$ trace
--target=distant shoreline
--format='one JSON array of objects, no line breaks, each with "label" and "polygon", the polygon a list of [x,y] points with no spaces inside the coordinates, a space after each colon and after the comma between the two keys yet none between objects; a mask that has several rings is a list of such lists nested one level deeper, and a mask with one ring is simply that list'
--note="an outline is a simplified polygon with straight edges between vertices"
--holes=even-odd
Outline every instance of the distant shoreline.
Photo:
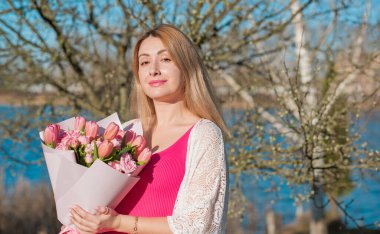
[{"label": "distant shoreline", "polygon": [[[7,106],[33,106],[35,105],[40,106],[45,104],[50,103],[54,105],[64,105],[68,102],[66,98],[62,97],[58,97],[53,93],[29,93],[24,91],[20,91],[0,90],[0,105]],[[250,109],[248,103],[242,100],[234,98],[236,100],[229,100],[222,104],[223,109],[231,109],[246,110]],[[262,96],[257,98],[258,105],[267,108],[273,107],[273,102],[270,101],[270,98]],[[380,110],[380,102],[374,107],[371,108],[367,100],[367,104],[362,104],[359,108],[365,111],[372,109],[375,110]]]},{"label": "distant shoreline", "polygon": [[55,104],[62,104],[66,103],[65,99],[63,98],[57,98],[54,94],[50,93],[31,93],[20,91],[16,91],[0,90],[0,105],[19,106],[24,106],[43,105],[49,102],[53,102]]},{"label": "distant shoreline", "polygon": [[[67,102],[66,98],[60,98],[52,93],[31,93],[20,91],[16,91],[0,90],[0,105],[15,106],[31,106],[35,105],[39,106],[51,102],[55,105],[65,105]],[[223,108],[232,109],[248,109],[248,105],[244,101],[236,100],[232,100],[227,103],[223,103]]]}]

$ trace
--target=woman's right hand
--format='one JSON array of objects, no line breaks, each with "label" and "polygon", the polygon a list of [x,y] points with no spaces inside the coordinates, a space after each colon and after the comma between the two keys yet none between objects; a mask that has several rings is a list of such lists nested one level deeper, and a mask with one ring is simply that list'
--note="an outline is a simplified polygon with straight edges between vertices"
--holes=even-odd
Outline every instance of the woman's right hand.
[{"label": "woman's right hand", "polygon": [[94,215],[86,211],[82,208],[76,204],[71,210],[71,220],[79,231],[81,233],[96,233],[116,230],[120,225],[120,218],[117,212],[112,209],[108,207],[99,207]]}]

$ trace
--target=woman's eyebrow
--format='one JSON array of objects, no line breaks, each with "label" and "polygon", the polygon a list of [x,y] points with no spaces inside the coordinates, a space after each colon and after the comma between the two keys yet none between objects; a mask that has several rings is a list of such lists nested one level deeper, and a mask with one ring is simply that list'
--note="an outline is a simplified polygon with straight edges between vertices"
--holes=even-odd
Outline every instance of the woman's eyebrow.
[{"label": "woman's eyebrow", "polygon": [[[166,49],[163,49],[159,51],[158,50],[157,54],[160,54],[164,52],[168,52],[167,51]],[[143,53],[139,55],[138,58],[140,58],[142,56],[149,56],[149,54],[145,53]]]}]

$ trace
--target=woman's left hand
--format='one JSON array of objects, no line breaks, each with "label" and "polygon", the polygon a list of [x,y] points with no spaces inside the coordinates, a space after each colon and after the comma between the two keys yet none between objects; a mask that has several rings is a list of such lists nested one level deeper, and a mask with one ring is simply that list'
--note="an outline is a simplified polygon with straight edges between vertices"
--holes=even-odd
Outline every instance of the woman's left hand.
[{"label": "woman's left hand", "polygon": [[120,222],[120,218],[118,213],[112,209],[108,207],[98,207],[95,214],[92,214],[86,211],[78,205],[76,205],[70,210],[71,220],[76,227],[77,231],[78,231],[82,234],[87,233],[96,233],[110,231],[115,230],[118,226]]}]

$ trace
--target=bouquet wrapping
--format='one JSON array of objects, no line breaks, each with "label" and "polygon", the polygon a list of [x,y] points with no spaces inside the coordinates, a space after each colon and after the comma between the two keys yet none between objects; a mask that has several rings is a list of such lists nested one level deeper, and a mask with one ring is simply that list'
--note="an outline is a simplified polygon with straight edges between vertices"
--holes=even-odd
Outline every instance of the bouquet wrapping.
[{"label": "bouquet wrapping", "polygon": [[[83,117],[74,117],[53,125],[49,125],[45,131],[40,131],[40,137],[43,151],[54,195],[58,219],[63,225],[73,227],[70,220],[69,210],[73,205],[78,204],[86,210],[90,212],[94,212],[97,206],[107,206],[114,209],[118,204],[139,180],[138,174],[150,159],[151,154],[149,149],[145,147],[145,141],[142,135],[142,128],[140,123],[128,122],[122,126],[117,114],[115,113],[95,123],[91,121],[86,123]],[[59,132],[59,135],[49,134],[49,128],[53,131]],[[143,158],[144,161],[138,161],[137,156]],[[80,134],[80,137],[71,137],[76,134]],[[130,143],[125,144],[126,140]],[[93,136],[87,137],[93,133]]]}]

